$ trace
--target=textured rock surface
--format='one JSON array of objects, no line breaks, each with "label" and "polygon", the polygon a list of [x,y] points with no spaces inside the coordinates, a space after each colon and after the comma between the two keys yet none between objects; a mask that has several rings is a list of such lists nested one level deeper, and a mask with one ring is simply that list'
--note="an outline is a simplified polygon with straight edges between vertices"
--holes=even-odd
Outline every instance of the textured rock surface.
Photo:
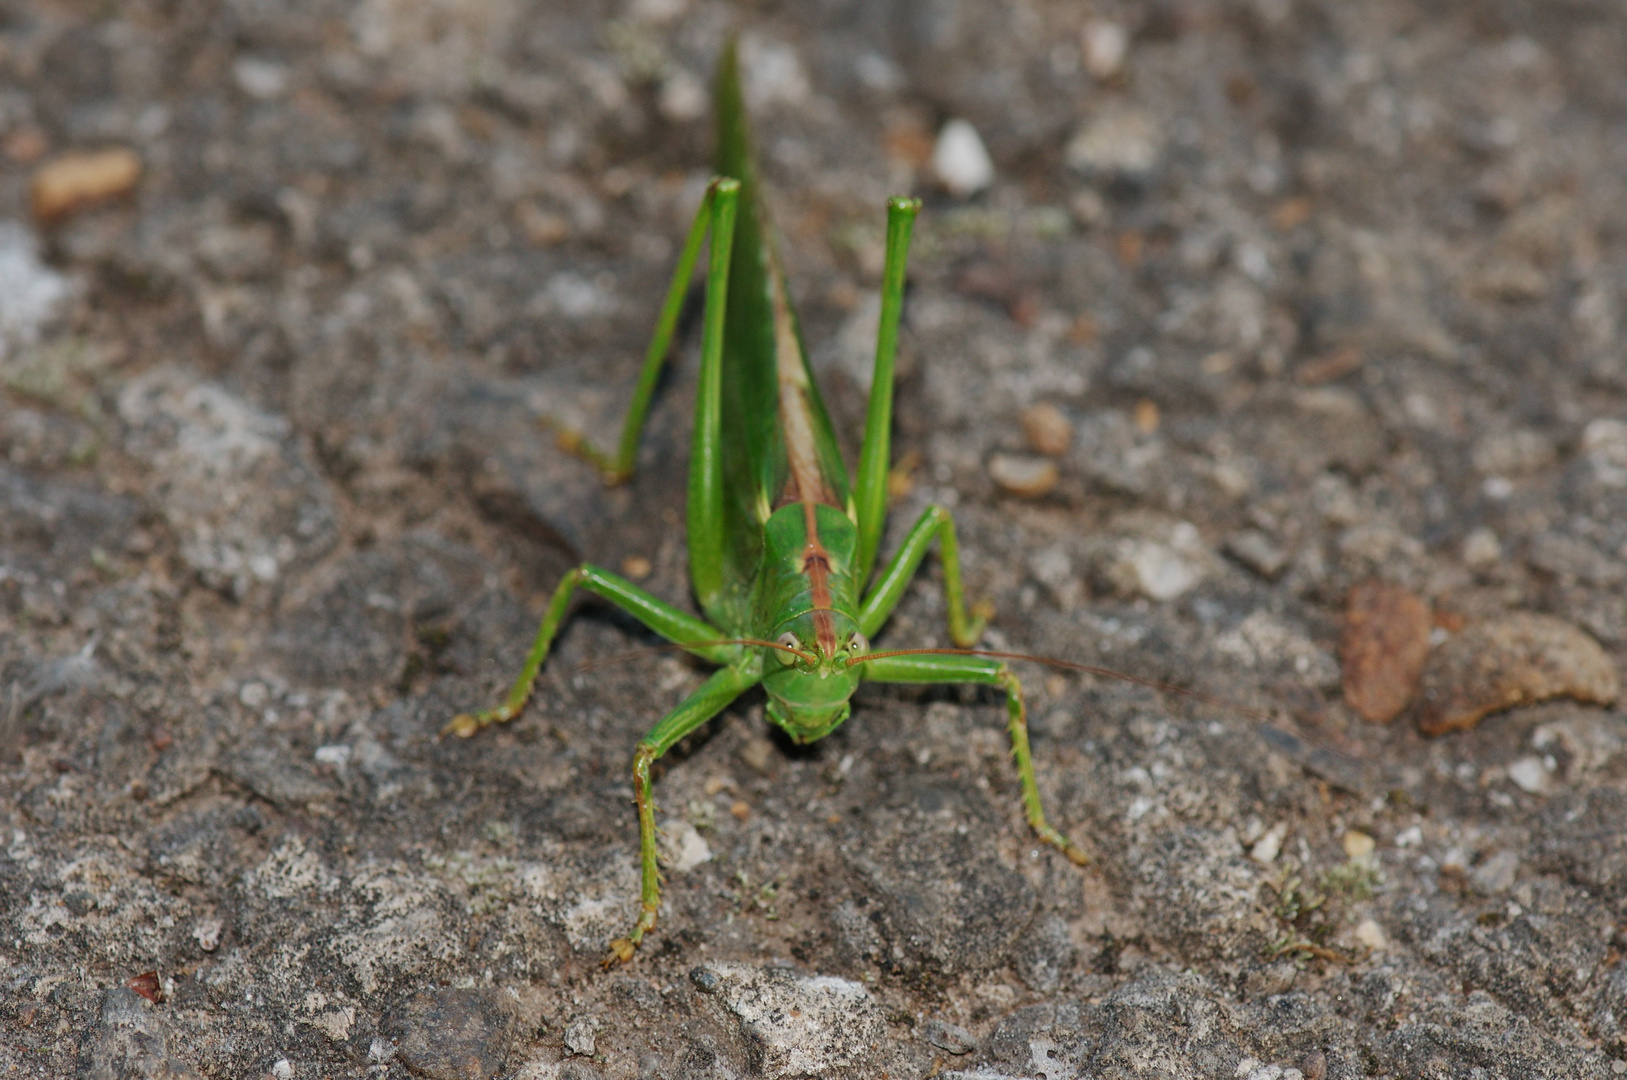
[{"label": "textured rock surface", "polygon": [[[782,1076],[1508,1078],[1615,1078],[1626,1064],[1627,726],[1621,711],[1552,699],[1434,739],[1348,711],[1335,658],[1350,588],[1376,577],[1421,598],[1445,628],[1540,612],[1584,630],[1616,672],[1627,649],[1627,189],[1627,18],[1612,4],[1292,0],[1063,4],[487,0],[0,4],[0,993],[0,1074],[45,1076],[683,1078]],[[888,192],[923,195],[900,363],[895,451],[910,466],[889,543],[933,500],[955,508],[971,593],[996,604],[989,644],[1115,667],[1201,696],[1024,668],[1039,779],[1052,819],[1097,859],[1083,870],[1035,844],[1023,818],[996,697],[960,688],[863,688],[847,726],[807,749],[774,738],[750,695],[664,763],[656,795],[686,858],[670,872],[661,925],[633,966],[604,973],[598,961],[636,909],[630,748],[703,673],[673,656],[610,659],[652,643],[626,618],[583,604],[522,719],[472,740],[438,741],[443,722],[506,688],[535,630],[536,603],[576,559],[627,569],[658,595],[686,603],[682,520],[695,327],[654,410],[636,481],[611,491],[554,444],[559,425],[610,441],[707,167],[706,83],[720,40],[739,28],[789,273],[828,404],[850,448],[861,428]],[[133,192],[34,221],[29,183],[47,161],[114,147],[141,157]],[[948,118],[977,130],[994,174],[974,196],[946,190],[931,157]],[[946,644],[940,584],[930,566],[881,636],[882,645]],[[1044,465],[1045,490],[1001,481],[1008,462]],[[158,1004],[125,988],[155,970]]]}]

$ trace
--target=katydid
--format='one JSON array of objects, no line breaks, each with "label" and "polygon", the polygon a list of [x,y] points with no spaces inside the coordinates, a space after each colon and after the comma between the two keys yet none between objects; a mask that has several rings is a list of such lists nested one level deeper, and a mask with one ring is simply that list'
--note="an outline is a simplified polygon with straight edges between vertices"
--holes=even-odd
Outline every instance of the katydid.
[{"label": "katydid", "polygon": [[[953,518],[940,506],[929,507],[873,582],[886,508],[896,348],[904,293],[905,256],[920,201],[899,196],[889,200],[880,323],[863,445],[852,485],[802,348],[772,230],[758,203],[758,183],[750,157],[737,60],[732,46],[724,51],[717,80],[718,148],[716,171],[679,258],[617,449],[609,456],[578,446],[614,482],[631,475],[642,425],[701,249],[710,234],[698,389],[688,484],[687,533],[691,583],[705,619],[688,614],[616,575],[586,562],[570,572],[556,589],[520,675],[501,706],[452,719],[446,731],[465,737],[520,713],[576,590],[582,588],[626,611],[676,646],[721,667],[642,738],[633,760],[642,878],[640,913],[628,935],[611,942],[609,962],[626,962],[657,923],[661,894],[651,765],[753,685],[765,688],[767,717],[799,744],[822,739],[849,717],[851,696],[860,682],[985,684],[1005,692],[1009,731],[1027,819],[1040,838],[1082,865],[1087,855],[1046,821],[1031,759],[1021,686],[999,657],[974,652],[990,611],[966,605]],[[900,600],[934,540],[939,546],[950,636],[959,649],[873,652],[868,644]]]}]

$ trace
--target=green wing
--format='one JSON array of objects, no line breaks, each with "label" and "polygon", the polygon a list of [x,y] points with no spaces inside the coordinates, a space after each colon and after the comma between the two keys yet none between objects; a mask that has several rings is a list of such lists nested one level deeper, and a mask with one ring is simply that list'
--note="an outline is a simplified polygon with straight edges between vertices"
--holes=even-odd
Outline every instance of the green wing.
[{"label": "green wing", "polygon": [[[750,591],[762,554],[762,528],[767,513],[795,492],[792,453],[806,440],[802,459],[819,472],[821,498],[851,513],[848,478],[827,414],[810,371],[775,250],[773,233],[761,206],[759,180],[752,156],[735,43],[729,42],[721,58],[715,95],[718,139],[716,174],[738,178],[742,186],[733,242],[722,369],[722,453],[725,491],[724,595],[706,613],[720,625],[741,633],[750,632]],[[805,424],[794,423],[789,448],[781,403],[782,361],[800,366]],[[780,299],[781,326],[776,323],[776,293]],[[794,342],[794,357],[780,355]],[[810,485],[803,483],[803,496],[808,498]]]}]

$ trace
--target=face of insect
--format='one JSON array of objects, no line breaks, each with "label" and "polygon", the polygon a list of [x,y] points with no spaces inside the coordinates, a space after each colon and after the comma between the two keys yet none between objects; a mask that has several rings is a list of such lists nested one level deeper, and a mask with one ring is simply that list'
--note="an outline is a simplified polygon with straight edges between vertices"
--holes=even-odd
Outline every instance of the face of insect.
[{"label": "face of insect", "polygon": [[850,711],[849,699],[860,680],[860,668],[850,663],[869,649],[852,616],[835,610],[809,611],[779,625],[773,639],[781,648],[765,649],[763,685],[768,694],[767,716],[800,744],[823,738],[848,718]]}]

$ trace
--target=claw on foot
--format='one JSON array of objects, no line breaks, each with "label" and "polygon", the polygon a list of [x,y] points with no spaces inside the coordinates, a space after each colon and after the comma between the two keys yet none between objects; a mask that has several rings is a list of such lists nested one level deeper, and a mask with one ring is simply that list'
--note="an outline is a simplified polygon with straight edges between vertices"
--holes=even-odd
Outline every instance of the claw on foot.
[{"label": "claw on foot", "polygon": [[1082,849],[1070,842],[1062,848],[1064,854],[1074,865],[1085,866],[1090,864],[1092,860]]},{"label": "claw on foot", "polygon": [[483,727],[499,722],[494,712],[459,712],[441,730],[441,735],[456,735],[460,738],[468,738]]},{"label": "claw on foot", "polygon": [[461,738],[467,738],[475,734],[482,726],[476,716],[471,714],[458,714],[441,729],[440,736],[455,736]]},{"label": "claw on foot", "polygon": [[455,736],[461,738],[471,737],[486,727],[507,722],[513,718],[517,711],[508,705],[473,714],[458,714],[441,729],[440,736]]},{"label": "claw on foot", "polygon": [[619,964],[626,964],[635,956],[636,946],[635,942],[627,938],[618,938],[610,942],[608,954],[602,962],[602,967],[608,970]]}]

